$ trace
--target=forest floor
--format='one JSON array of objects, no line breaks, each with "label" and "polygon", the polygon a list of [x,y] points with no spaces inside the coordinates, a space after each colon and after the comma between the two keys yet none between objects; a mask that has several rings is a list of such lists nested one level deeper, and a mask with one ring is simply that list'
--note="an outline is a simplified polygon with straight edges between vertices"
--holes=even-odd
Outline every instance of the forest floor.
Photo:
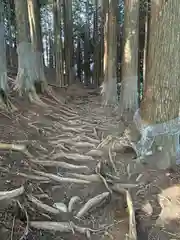
[{"label": "forest floor", "polygon": [[[128,145],[128,141],[125,136],[125,130],[126,124],[122,122],[113,110],[101,107],[101,98],[83,89],[72,88],[63,94],[69,97],[65,104],[61,104],[47,97],[40,98],[47,104],[43,107],[12,98],[12,102],[19,110],[11,114],[1,111],[0,122],[0,133],[1,137],[0,150],[0,233],[1,240],[48,240],[52,239],[61,240],[105,239],[114,240],[129,239],[128,234],[137,227],[137,240],[154,239],[180,239],[180,171],[169,172],[156,170],[135,161],[135,154]],[[133,209],[130,202],[126,203],[126,196],[132,196]],[[133,225],[133,213],[135,213],[137,225]],[[62,92],[57,91],[56,96],[63,96]],[[12,143],[15,145],[5,145],[1,143]]]}]

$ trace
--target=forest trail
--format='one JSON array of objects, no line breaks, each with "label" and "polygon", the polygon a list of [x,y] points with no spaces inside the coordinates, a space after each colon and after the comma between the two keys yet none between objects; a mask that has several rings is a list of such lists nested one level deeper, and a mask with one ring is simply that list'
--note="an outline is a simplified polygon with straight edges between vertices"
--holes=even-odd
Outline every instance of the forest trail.
[{"label": "forest trail", "polygon": [[[86,94],[73,97],[67,105],[56,103],[53,99],[41,98],[47,106],[43,107],[23,102],[13,102],[21,110],[11,115],[1,112],[0,132],[3,143],[13,143],[14,147],[19,146],[19,151],[1,149],[0,168],[1,172],[0,191],[18,190],[10,194],[6,193],[4,199],[0,192],[0,230],[2,240],[13,239],[20,240],[78,239],[83,240],[91,236],[92,240],[105,239],[125,239],[129,231],[129,219],[126,209],[126,202],[124,196],[116,191],[111,195],[112,188],[127,187],[132,188],[134,208],[143,210],[149,201],[156,211],[150,215],[140,215],[146,218],[148,233],[141,239],[146,239],[151,232],[151,228],[154,223],[151,217],[161,213],[158,208],[157,199],[160,193],[160,187],[164,188],[165,195],[168,191],[167,186],[178,182],[178,177],[164,172],[149,171],[148,169],[140,176],[139,172],[129,177],[127,173],[128,165],[134,156],[133,151],[125,153],[120,151],[119,144],[124,129],[124,125],[112,110],[103,109],[100,97]],[[90,199],[105,192],[102,203],[94,199],[95,204],[90,211],[83,215],[79,210]],[[159,236],[162,231],[162,239],[173,239],[166,227],[163,233],[161,228],[153,227],[154,234]],[[49,222],[65,222],[67,225],[55,225],[51,226]],[[175,206],[173,202],[175,212],[180,211],[177,201]],[[62,232],[50,233],[50,229],[58,229]],[[139,186],[135,188],[138,183],[137,177],[143,179]],[[165,219],[168,212],[167,207],[163,216]],[[39,231],[35,229],[43,229],[48,231]],[[176,190],[172,190],[167,194],[171,194]],[[178,240],[178,235],[172,232]],[[174,200],[179,198],[178,193]],[[56,207],[60,206],[61,210]]]}]

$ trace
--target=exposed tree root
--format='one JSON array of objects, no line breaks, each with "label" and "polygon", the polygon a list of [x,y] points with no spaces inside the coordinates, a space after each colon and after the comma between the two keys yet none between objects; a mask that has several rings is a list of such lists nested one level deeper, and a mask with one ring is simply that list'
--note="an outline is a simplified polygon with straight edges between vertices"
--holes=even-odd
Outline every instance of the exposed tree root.
[{"label": "exposed tree root", "polygon": [[16,151],[25,152],[26,150],[26,146],[25,145],[15,144],[1,143],[0,144],[0,150],[12,150]]},{"label": "exposed tree root", "polygon": [[79,154],[75,153],[66,153],[62,152],[60,153],[55,154],[52,156],[52,160],[60,159],[61,158],[65,158],[70,160],[79,161],[93,161],[94,159],[93,157]]},{"label": "exposed tree root", "polygon": [[53,214],[58,214],[62,212],[60,210],[55,208],[43,203],[39,200],[33,196],[31,195],[26,196],[29,198],[27,199],[36,205],[36,207],[37,207],[41,209],[46,212]]},{"label": "exposed tree root", "polygon": [[74,210],[75,206],[76,203],[81,201],[81,198],[78,196],[75,196],[71,197],[71,198],[68,205],[68,211],[71,212]]},{"label": "exposed tree root", "polygon": [[33,92],[29,92],[28,97],[30,102],[34,104],[36,104],[43,107],[48,107],[48,105],[42,101],[36,93],[35,91]]},{"label": "exposed tree root", "polygon": [[86,175],[84,174],[71,173],[67,174],[73,177],[89,181],[94,182],[101,182],[101,180],[97,174]]},{"label": "exposed tree root", "polygon": [[80,142],[75,141],[73,141],[77,139],[63,139],[59,141],[58,140],[58,144],[60,142],[68,144],[72,146],[74,146],[78,148],[91,148],[89,147],[94,148],[95,148],[95,144],[94,144],[87,142],[82,142],[78,141]]},{"label": "exposed tree root", "polygon": [[39,164],[43,166],[50,167],[60,167],[65,169],[74,170],[89,170],[89,168],[87,166],[79,165],[70,164],[65,162],[52,161],[48,161],[47,159],[47,161],[35,160],[30,160],[33,162],[37,164]]},{"label": "exposed tree root", "polygon": [[53,206],[54,207],[58,209],[62,212],[67,213],[68,211],[67,206],[62,202],[57,202],[59,203],[54,203]]},{"label": "exposed tree root", "polygon": [[86,153],[86,155],[94,157],[101,157],[105,154],[100,150],[96,149],[94,149],[90,150],[90,151]]},{"label": "exposed tree root", "polygon": [[6,111],[15,112],[17,111],[17,109],[12,103],[9,98],[4,92],[5,91],[0,90],[0,108]]},{"label": "exposed tree root", "polygon": [[58,125],[61,129],[62,131],[67,132],[81,133],[84,132],[91,132],[91,130],[80,128],[82,127],[77,127],[75,128],[66,126],[62,124],[58,124]]},{"label": "exposed tree root", "polygon": [[77,232],[81,234],[85,234],[88,239],[90,239],[90,232],[97,232],[98,230],[89,229],[89,228],[80,227],[76,225],[72,222],[44,222],[32,221],[29,223],[30,227],[32,227],[41,230],[45,230],[56,231],[64,233],[72,233]]},{"label": "exposed tree root", "polygon": [[39,181],[50,181],[49,178],[39,176],[33,175],[29,175],[22,173],[17,173],[17,175],[24,177],[28,179]]},{"label": "exposed tree root", "polygon": [[85,184],[89,184],[92,182],[88,181],[79,179],[69,178],[62,177],[52,174],[42,172],[34,170],[33,169],[34,173],[35,173],[41,176],[48,177],[50,179],[60,183],[70,183]]},{"label": "exposed tree root", "polygon": [[24,192],[24,186],[22,186],[19,188],[14,190],[8,191],[6,191],[0,192],[0,200],[2,200],[14,198],[19,196],[23,194]]},{"label": "exposed tree root", "polygon": [[52,89],[51,87],[47,87],[45,93],[46,91],[46,94],[50,97],[56,102],[62,104],[64,103],[60,100],[61,99],[56,98],[55,94]]},{"label": "exposed tree root", "polygon": [[109,192],[105,192],[103,193],[98,195],[94,197],[89,200],[85,204],[79,211],[76,215],[77,218],[81,218],[85,216],[88,212],[91,209],[98,205],[99,207],[100,202],[101,204],[103,200],[107,199],[107,198],[110,194]]}]

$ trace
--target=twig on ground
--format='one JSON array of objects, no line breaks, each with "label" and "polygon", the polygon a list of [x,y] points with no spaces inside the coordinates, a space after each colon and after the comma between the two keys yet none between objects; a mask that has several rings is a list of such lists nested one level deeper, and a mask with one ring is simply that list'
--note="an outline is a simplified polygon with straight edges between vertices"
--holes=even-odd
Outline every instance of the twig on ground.
[{"label": "twig on ground", "polygon": [[106,145],[107,145],[111,142],[112,138],[112,136],[108,135],[104,140],[100,142],[100,143],[97,147],[97,149],[102,148]]},{"label": "twig on ground", "polygon": [[26,216],[26,227],[24,233],[21,237],[20,240],[23,240],[27,238],[29,231],[29,218],[26,210],[17,199],[17,204],[18,204],[22,211],[24,211],[24,212]]},{"label": "twig on ground", "polygon": [[77,218],[81,218],[86,214],[87,214],[89,210],[98,205],[111,194],[109,192],[105,192],[103,193],[98,195],[94,197],[89,200],[84,205],[79,211],[76,215]]},{"label": "twig on ground", "polygon": [[11,233],[11,240],[13,240],[14,229],[15,219],[15,215],[13,218],[12,228]]},{"label": "twig on ground", "polygon": [[109,192],[112,194],[112,191],[109,187],[107,182],[103,176],[102,176],[101,172],[102,162],[99,162],[96,167],[95,170],[96,173],[102,181]]},{"label": "twig on ground", "polygon": [[128,239],[133,240],[137,240],[137,239],[136,222],[134,208],[133,209],[133,204],[131,196],[128,190],[124,189],[125,188],[117,187],[117,185],[115,189],[112,189],[126,196],[126,200],[128,208],[129,216],[129,230]]},{"label": "twig on ground", "polygon": [[112,158],[112,155],[110,147],[109,148],[109,153],[108,151],[109,155],[109,159],[112,165],[113,169],[115,172],[116,173],[117,173],[117,169]]},{"label": "twig on ground", "polygon": [[24,190],[24,186],[22,186],[19,188],[14,190],[8,191],[6,191],[0,192],[0,200],[9,199],[17,197],[23,194],[25,189]]}]

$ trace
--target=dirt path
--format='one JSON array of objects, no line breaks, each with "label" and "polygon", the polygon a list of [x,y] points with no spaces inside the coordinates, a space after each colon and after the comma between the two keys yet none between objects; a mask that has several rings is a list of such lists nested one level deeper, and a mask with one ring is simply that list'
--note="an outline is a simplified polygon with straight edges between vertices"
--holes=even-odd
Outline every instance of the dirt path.
[{"label": "dirt path", "polygon": [[[130,176],[128,170],[129,164],[134,156],[134,152],[122,153],[119,146],[120,138],[124,130],[124,125],[110,109],[109,114],[101,106],[100,97],[84,97],[73,99],[68,106],[58,104],[49,99],[43,99],[48,106],[43,108],[38,106],[33,106],[23,102],[15,102],[21,111],[12,116],[2,115],[0,120],[1,142],[20,144],[27,147],[22,151],[1,151],[1,176],[0,187],[1,191],[5,191],[24,187],[22,194],[15,198],[6,194],[4,201],[0,196],[1,203],[0,208],[0,231],[2,240],[13,239],[30,240],[43,239],[78,239],[83,240],[91,236],[91,239],[124,239],[129,230],[129,222],[124,195],[116,192],[110,193],[112,188],[120,184],[138,184],[140,185],[131,191],[135,208],[140,210],[138,219],[140,219],[142,228],[140,234],[146,229],[145,237],[137,239],[150,239],[152,230],[155,235],[165,234],[160,239],[172,239],[174,233],[174,239],[178,239],[175,228],[167,227],[163,232],[162,225],[166,222],[170,205],[166,204],[162,213],[162,206],[158,209],[162,199],[173,198],[172,193],[176,192],[173,204],[176,214],[180,209],[177,201],[180,193],[179,187],[175,185],[178,180],[177,173],[156,172],[144,167]],[[79,212],[86,202],[97,195],[104,199],[100,202],[96,200],[94,206],[82,216]],[[148,212],[149,201],[157,210],[152,213]],[[167,186],[177,187],[167,193]],[[59,228],[59,232],[53,233],[49,229]],[[66,225],[57,225],[57,222],[66,223]],[[76,195],[76,203],[72,201]],[[157,215],[155,219],[151,219],[153,215]],[[52,222],[56,222],[56,225],[51,226]]]}]

